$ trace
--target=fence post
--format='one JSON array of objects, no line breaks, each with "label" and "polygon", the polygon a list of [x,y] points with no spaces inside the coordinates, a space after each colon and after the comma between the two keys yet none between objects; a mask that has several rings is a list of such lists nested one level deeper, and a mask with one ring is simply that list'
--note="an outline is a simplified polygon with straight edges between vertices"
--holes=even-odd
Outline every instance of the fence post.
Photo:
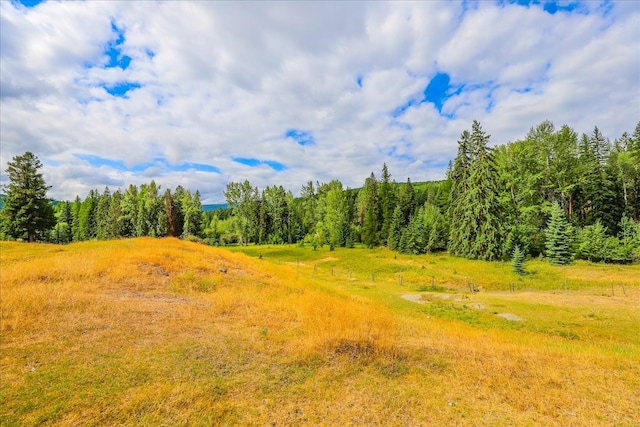
[{"label": "fence post", "polygon": [[625,297],[627,297],[626,290],[624,285],[624,281],[623,283],[622,281],[621,286]]}]

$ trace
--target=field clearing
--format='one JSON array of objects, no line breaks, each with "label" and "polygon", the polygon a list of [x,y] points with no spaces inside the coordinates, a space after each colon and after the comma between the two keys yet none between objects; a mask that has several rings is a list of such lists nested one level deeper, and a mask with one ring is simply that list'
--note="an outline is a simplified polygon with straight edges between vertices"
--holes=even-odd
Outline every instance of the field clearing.
[{"label": "field clearing", "polygon": [[[171,239],[138,239],[107,242],[86,242],[62,246],[0,242],[1,339],[0,344],[0,425],[541,425],[636,425],[640,417],[640,267],[581,264],[555,268],[537,260],[527,262],[528,275],[520,279],[511,273],[509,264],[473,262],[440,255],[405,256],[382,249],[340,249],[333,251],[281,246],[234,247],[232,251]],[[509,312],[525,320],[514,322],[496,315]]]}]

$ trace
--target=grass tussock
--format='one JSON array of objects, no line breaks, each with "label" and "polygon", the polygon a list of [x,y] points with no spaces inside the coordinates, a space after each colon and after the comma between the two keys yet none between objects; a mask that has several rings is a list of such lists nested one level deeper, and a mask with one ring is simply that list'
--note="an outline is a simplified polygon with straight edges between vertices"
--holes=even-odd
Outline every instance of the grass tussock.
[{"label": "grass tussock", "polygon": [[[443,257],[396,257],[387,251],[308,251],[299,249],[257,247],[241,248],[252,256],[171,239],[139,239],[108,242],[87,242],[61,246],[0,243],[0,376],[0,425],[493,425],[633,425],[640,417],[640,341],[637,335],[639,293],[628,266],[611,274],[596,265],[594,277],[626,277],[628,297],[606,295],[611,284],[590,276],[591,267],[552,269],[548,280],[582,283],[573,293],[557,292],[540,277],[545,266],[533,263],[528,292],[514,293],[501,291],[508,277],[499,264],[472,264]],[[480,277],[487,274],[482,293],[465,294],[457,276]],[[508,322],[493,313],[510,311],[527,319],[521,323]],[[430,293],[413,303],[399,296],[413,292]],[[441,282],[432,290],[430,277]]]}]

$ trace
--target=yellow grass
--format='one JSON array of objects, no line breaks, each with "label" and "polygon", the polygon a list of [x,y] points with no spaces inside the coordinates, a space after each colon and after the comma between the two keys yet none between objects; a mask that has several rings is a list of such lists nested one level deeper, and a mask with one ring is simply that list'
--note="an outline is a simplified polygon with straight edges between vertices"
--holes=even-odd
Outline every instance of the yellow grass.
[{"label": "yellow grass", "polygon": [[[629,338],[638,324],[638,285],[627,283],[628,299],[586,293],[572,301],[559,292],[474,295],[463,301],[412,303],[399,298],[410,286],[398,284],[393,273],[383,280],[383,270],[373,283],[336,274],[359,268],[353,252],[318,253],[319,258],[299,262],[262,259],[173,239],[139,239],[108,242],[88,242],[64,246],[0,243],[1,340],[0,345],[0,425],[492,425],[633,425],[640,417],[640,360],[638,339]],[[553,333],[548,319],[534,317],[534,304],[544,304],[557,322],[571,323],[581,316],[599,326],[553,326],[579,332],[577,339]],[[502,303],[527,314],[529,326],[514,329],[494,320],[491,311]],[[489,308],[472,321],[454,318],[451,313],[474,313],[463,307],[472,301],[485,303]],[[608,321],[617,322],[623,331],[609,335],[604,332]],[[393,261],[412,263],[428,262],[429,258],[408,258]],[[370,252],[392,261],[393,254]],[[569,269],[568,277],[581,271]]]}]

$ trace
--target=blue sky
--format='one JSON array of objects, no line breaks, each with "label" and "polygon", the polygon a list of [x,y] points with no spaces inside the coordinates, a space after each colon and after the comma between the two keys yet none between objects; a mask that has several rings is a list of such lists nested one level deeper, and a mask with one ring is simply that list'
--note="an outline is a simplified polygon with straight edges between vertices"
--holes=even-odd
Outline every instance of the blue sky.
[{"label": "blue sky", "polygon": [[115,188],[155,181],[164,188],[186,187],[201,192],[204,203],[224,202],[223,190],[228,182],[248,179],[256,186],[281,185],[297,194],[305,182],[340,179],[345,186],[356,187],[386,162],[396,181],[443,179],[448,161],[455,157],[457,137],[477,118],[495,145],[523,137],[531,127],[549,118],[558,127],[566,123],[580,133],[590,133],[596,124],[611,140],[633,130],[640,114],[640,2],[500,1],[429,2],[55,2],[19,1],[0,2],[0,160],[4,166],[13,156],[32,150],[42,161],[51,196],[62,200],[85,196],[92,189]]}]

